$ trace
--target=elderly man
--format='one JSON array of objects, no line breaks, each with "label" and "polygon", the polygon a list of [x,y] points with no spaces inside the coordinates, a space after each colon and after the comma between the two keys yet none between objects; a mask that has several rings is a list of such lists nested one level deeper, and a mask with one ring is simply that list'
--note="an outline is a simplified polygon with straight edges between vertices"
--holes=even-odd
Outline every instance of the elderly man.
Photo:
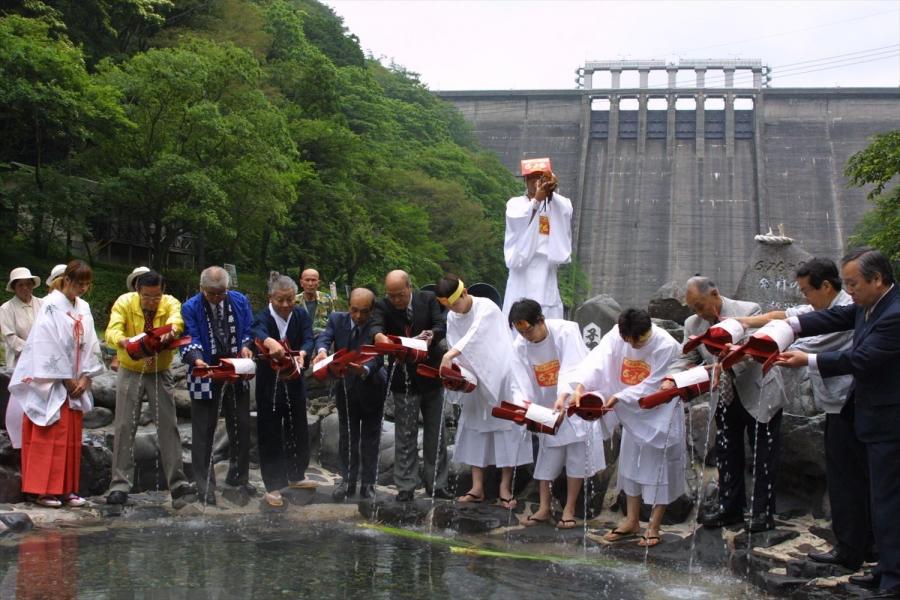
[{"label": "elderly man", "polygon": [[106,332],[106,343],[116,349],[119,363],[116,387],[115,431],[112,474],[108,504],[125,504],[131,487],[134,470],[134,439],[140,415],[141,398],[144,393],[153,398],[156,411],[155,419],[162,463],[174,507],[180,509],[185,503],[196,501],[196,490],[188,482],[183,472],[180,437],[177,425],[174,397],[174,379],[170,368],[174,350],[165,350],[155,355],[137,359],[131,357],[126,349],[129,339],[155,328],[171,324],[172,332],[164,335],[161,340],[165,343],[180,335],[184,328],[180,302],[172,296],[164,293],[164,279],[159,273],[148,270],[135,280],[135,291],[121,295],[113,306]]},{"label": "elderly man", "polygon": [[[816,370],[803,368],[808,374],[816,407],[826,413],[825,432],[826,477],[832,516],[832,526],[837,542],[833,550],[829,552],[808,554],[813,561],[842,565],[853,570],[858,569],[873,544],[868,492],[869,484],[865,447],[854,432],[854,404],[846,402],[853,381],[852,374],[825,378]],[[773,311],[763,315],[737,318],[746,327],[760,327],[774,319],[781,319],[839,306],[851,305],[853,301],[843,288],[836,264],[831,259],[813,258],[800,266],[796,273],[796,281],[808,304],[792,307],[784,311]],[[852,332],[840,331],[798,339],[789,349],[814,353],[851,350],[852,345]]]},{"label": "elderly man", "polygon": [[[258,362],[256,382],[257,429],[259,444],[260,470],[266,490],[263,500],[271,506],[278,507],[283,505],[281,490],[288,487],[302,487],[309,462],[309,440],[306,391],[303,377],[281,381],[269,361]],[[274,274],[269,283],[268,306],[257,313],[252,327],[254,338],[260,341],[269,355],[276,360],[284,359],[285,349],[281,342],[286,342],[290,349],[298,351],[294,366],[301,370],[307,366],[307,356],[312,353],[314,341],[311,320],[305,310],[293,302],[298,288],[290,277]]]},{"label": "elderly man", "polygon": [[868,246],[850,252],[842,260],[841,274],[844,286],[854,303],[791,317],[787,320],[797,334],[807,336],[853,330],[853,343],[850,349],[814,353],[791,351],[784,353],[780,364],[790,367],[807,367],[825,378],[850,374],[854,379],[847,402],[855,407],[854,424],[856,436],[865,445],[870,477],[872,523],[876,546],[879,554],[879,564],[872,574],[851,577],[851,583],[872,587],[880,587],[883,597],[900,597],[900,521],[896,518],[900,505],[900,402],[900,313],[900,298],[890,261],[880,252]]},{"label": "elderly man", "polygon": [[[394,479],[399,491],[397,501],[412,501],[418,482],[418,418],[420,411],[423,418],[423,450],[425,485],[428,494],[447,499],[454,497],[446,490],[447,470],[446,435],[443,418],[443,392],[440,380],[419,376],[414,364],[399,364],[392,362],[390,368],[394,370],[391,381],[394,394],[395,436],[395,460]],[[373,314],[371,331],[375,342],[388,342],[387,334],[424,339],[429,346],[427,364],[439,367],[443,354],[439,344],[446,334],[446,318],[434,294],[427,291],[413,292],[408,274],[400,269],[388,273],[385,280],[385,297],[376,302]]]},{"label": "elderly man", "polygon": [[323,330],[326,324],[329,314],[335,310],[336,299],[329,294],[319,291],[320,277],[317,270],[309,268],[302,271],[300,278],[301,293],[297,294],[295,298],[296,303],[304,307],[313,322],[313,329],[317,334]]},{"label": "elderly man", "polygon": [[570,263],[571,257],[571,222],[573,207],[569,199],[555,192],[557,180],[552,171],[549,159],[522,160],[521,168],[526,186],[525,195],[508,199],[506,206],[504,249],[505,262],[509,270],[509,276],[504,297],[503,313],[508,316],[512,303],[523,298],[532,298],[541,304],[543,314],[548,318],[563,318],[563,305],[557,282],[557,270],[559,265]]},{"label": "elderly man", "polygon": [[[196,484],[204,504],[215,504],[215,474],[211,467],[212,446],[221,404],[224,408],[229,445],[230,465],[225,484],[238,487],[247,496],[255,495],[255,489],[248,483],[250,431],[248,386],[244,380],[229,384],[196,377],[189,373],[188,383],[191,398],[192,424],[192,465]],[[253,358],[250,348],[253,317],[249,301],[243,294],[229,289],[229,275],[222,267],[212,266],[202,271],[200,278],[200,292],[187,300],[181,308],[186,334],[191,336],[193,342],[182,349],[182,359],[191,369],[217,363],[223,358]]]},{"label": "elderly man", "polygon": [[33,296],[33,290],[40,285],[40,277],[32,275],[27,267],[17,267],[11,271],[6,291],[16,294],[0,307],[0,329],[6,344],[6,363],[8,367],[14,368],[18,358],[21,353],[32,326],[41,306],[41,300]]},{"label": "elderly man", "polygon": [[[750,445],[754,449],[753,484],[751,515],[747,528],[750,532],[761,532],[774,527],[775,504],[774,485],[780,446],[780,428],[784,398],[780,373],[774,369],[763,377],[761,365],[746,359],[719,377],[719,401],[715,408],[716,432],[716,456],[719,479],[719,507],[700,516],[701,523],[707,527],[717,527],[744,522],[743,512],[746,504],[744,439],[745,431]],[[722,296],[710,278],[695,276],[688,280],[686,288],[686,304],[696,313],[685,320],[684,337],[701,335],[722,319],[756,315],[762,312],[758,304],[735,300]],[[713,365],[716,358],[702,345],[678,361],[675,370],[682,370],[702,363]],[[672,387],[671,381],[666,381],[662,387]]]},{"label": "elderly man", "polygon": [[[351,365],[343,382],[336,385],[337,404],[339,420],[339,456],[342,481],[334,490],[333,497],[336,501],[342,501],[347,497],[355,496],[357,481],[360,481],[360,498],[374,498],[385,396],[386,376],[384,372],[382,359],[378,357],[358,366]],[[325,359],[331,347],[336,351],[341,349],[354,350],[372,341],[372,315],[376,295],[366,288],[356,288],[350,294],[350,312],[334,312],[329,316],[326,328],[316,339],[317,354],[315,363]]]}]

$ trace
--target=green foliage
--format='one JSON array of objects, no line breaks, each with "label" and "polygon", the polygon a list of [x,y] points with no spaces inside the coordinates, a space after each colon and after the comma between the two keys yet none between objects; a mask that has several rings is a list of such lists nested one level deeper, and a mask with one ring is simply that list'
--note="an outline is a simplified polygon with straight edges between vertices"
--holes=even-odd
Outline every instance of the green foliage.
[{"label": "green foliage", "polygon": [[[197,246],[200,265],[231,261],[262,292],[269,269],[295,273],[308,265],[342,285],[381,284],[386,270],[405,268],[420,286],[448,271],[501,287],[507,276],[502,257],[504,201],[522,187],[494,156],[479,149],[468,126],[452,106],[432,95],[413,72],[365,58],[357,41],[330,8],[314,0],[87,0],[20,0],[15,16],[2,19],[0,46],[0,134],[0,163],[22,162],[44,173],[42,188],[16,190],[3,196],[2,210],[15,214],[19,234],[42,231],[45,243],[70,253],[74,237],[91,253],[113,238],[134,237],[148,241],[152,265],[168,272],[172,289],[186,294],[196,288],[196,271],[176,269],[168,254],[188,234]],[[45,145],[34,145],[36,122]],[[35,172],[26,170],[14,176],[26,180]],[[79,45],[95,72],[87,71]]]},{"label": "green foliage", "polygon": [[872,143],[865,149],[851,156],[845,168],[845,174],[854,186],[874,185],[867,197],[875,203],[875,209],[866,214],[850,240],[851,245],[870,245],[880,249],[894,261],[900,260],[900,184],[885,192],[885,188],[900,172],[900,129],[888,133],[876,135]]}]

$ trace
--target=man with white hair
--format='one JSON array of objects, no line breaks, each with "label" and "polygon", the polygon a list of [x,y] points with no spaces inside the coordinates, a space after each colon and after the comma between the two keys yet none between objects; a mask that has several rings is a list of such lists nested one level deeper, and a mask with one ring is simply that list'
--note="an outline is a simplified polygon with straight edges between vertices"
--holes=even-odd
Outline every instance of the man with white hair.
[{"label": "man with white hair", "polygon": [[[201,500],[207,504],[215,504],[215,474],[211,467],[212,446],[221,404],[224,409],[229,446],[230,464],[225,484],[237,487],[248,496],[255,495],[255,489],[248,483],[250,432],[249,405],[249,391],[247,383],[242,380],[228,384],[195,377],[189,372],[188,382],[191,399],[192,431],[192,467]],[[181,306],[186,335],[191,335],[192,342],[182,349],[182,360],[192,369],[217,363],[223,358],[253,358],[250,348],[253,317],[249,300],[242,294],[229,288],[229,277],[227,272],[219,266],[211,266],[202,271],[200,278],[200,291]]]}]

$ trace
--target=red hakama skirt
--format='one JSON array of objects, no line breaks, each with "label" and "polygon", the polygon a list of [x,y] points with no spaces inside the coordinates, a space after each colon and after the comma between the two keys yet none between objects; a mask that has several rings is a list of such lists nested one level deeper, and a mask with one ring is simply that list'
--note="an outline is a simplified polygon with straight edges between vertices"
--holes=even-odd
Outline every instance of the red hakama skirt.
[{"label": "red hakama skirt", "polygon": [[21,460],[22,492],[39,495],[62,495],[78,492],[79,485],[82,444],[82,431],[83,413],[69,408],[67,401],[61,407],[59,420],[52,425],[44,427],[34,424],[27,416],[23,416]]}]

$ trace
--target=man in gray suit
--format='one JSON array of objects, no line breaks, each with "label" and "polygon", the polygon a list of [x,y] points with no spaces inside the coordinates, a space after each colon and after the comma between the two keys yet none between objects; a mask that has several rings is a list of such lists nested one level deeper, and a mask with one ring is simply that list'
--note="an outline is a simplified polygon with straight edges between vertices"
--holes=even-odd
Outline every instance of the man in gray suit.
[{"label": "man in gray suit", "polygon": [[[716,432],[716,458],[719,477],[719,503],[717,509],[700,515],[700,522],[707,527],[719,527],[743,522],[746,503],[745,478],[744,431],[755,456],[751,516],[747,529],[753,533],[773,528],[775,507],[774,484],[780,449],[780,430],[783,400],[781,376],[777,369],[763,376],[761,365],[746,359],[719,376],[719,400],[715,408]],[[735,300],[722,296],[710,278],[695,276],[687,281],[685,303],[696,313],[686,320],[684,330],[685,337],[703,334],[714,324],[723,319],[761,314],[759,304]],[[717,359],[702,345],[676,362],[676,370],[683,370],[699,364],[712,365]]]}]

